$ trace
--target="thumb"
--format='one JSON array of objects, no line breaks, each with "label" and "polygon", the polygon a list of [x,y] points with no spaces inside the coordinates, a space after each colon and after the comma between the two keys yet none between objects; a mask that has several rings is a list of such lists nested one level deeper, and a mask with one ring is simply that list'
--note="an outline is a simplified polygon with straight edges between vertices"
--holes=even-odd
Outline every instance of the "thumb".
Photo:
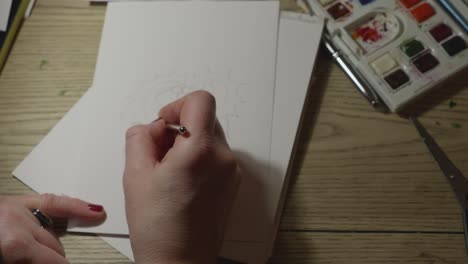
[{"label": "thumb", "polygon": [[79,199],[65,196],[60,196],[52,194],[44,194],[40,195],[32,195],[18,196],[12,199],[25,205],[29,210],[38,209],[45,214],[51,217],[60,218],[71,218],[86,222],[99,223],[105,221],[106,215],[104,208],[100,205],[92,204]]}]

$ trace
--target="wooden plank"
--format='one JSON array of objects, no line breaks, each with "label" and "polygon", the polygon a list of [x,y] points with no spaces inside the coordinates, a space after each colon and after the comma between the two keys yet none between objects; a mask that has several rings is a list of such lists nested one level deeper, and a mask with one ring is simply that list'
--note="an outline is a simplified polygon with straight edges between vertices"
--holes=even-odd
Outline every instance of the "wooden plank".
[{"label": "wooden plank", "polygon": [[370,233],[364,234],[342,233],[320,233],[287,232],[279,234],[274,255],[270,262],[271,264],[282,263],[293,264],[297,263],[332,264],[393,264],[397,263],[412,264],[463,264],[468,263],[462,234],[394,234]]},{"label": "wooden plank", "polygon": [[[313,232],[280,232],[276,244],[274,254],[268,263],[274,264],[278,263],[299,264],[307,263],[322,264],[336,263],[351,264],[399,263],[412,264],[463,264],[468,262],[464,245],[462,234],[395,234],[373,233],[335,233]],[[80,264],[97,263],[118,264],[131,263],[130,261],[98,238],[87,236],[66,235],[62,240],[66,249],[67,257],[72,264]]]},{"label": "wooden plank", "polygon": [[133,262],[105,242],[100,238],[90,235],[71,235],[69,234],[61,238],[62,243],[66,251],[67,260],[72,264],[129,264]]},{"label": "wooden plank", "polygon": [[[306,232],[280,232],[277,239],[274,253],[269,263],[286,263],[290,264],[299,263],[329,264],[336,263],[358,264],[393,263],[418,264],[458,264],[467,263],[468,259],[465,252],[462,234],[396,234],[374,233],[348,233]],[[100,239],[92,236],[84,236],[68,235],[61,239],[66,249],[68,259],[72,264],[103,263],[122,264],[131,262]]]}]

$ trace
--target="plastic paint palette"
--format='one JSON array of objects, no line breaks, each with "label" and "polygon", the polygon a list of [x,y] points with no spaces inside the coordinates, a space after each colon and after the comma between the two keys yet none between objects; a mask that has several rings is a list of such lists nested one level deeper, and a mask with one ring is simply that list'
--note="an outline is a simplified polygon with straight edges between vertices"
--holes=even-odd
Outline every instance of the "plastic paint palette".
[{"label": "plastic paint palette", "polygon": [[[327,28],[335,45],[343,51],[356,69],[364,76],[391,111],[398,111],[408,103],[458,72],[468,67],[468,35],[435,0],[309,0],[310,5],[316,14],[327,19]],[[468,9],[467,0],[451,0],[455,6]]]}]

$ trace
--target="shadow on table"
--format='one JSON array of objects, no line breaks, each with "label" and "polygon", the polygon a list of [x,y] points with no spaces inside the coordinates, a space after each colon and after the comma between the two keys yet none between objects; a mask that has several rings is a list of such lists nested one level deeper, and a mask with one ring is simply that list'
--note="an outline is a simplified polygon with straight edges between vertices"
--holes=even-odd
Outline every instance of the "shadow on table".
[{"label": "shadow on table", "polygon": [[329,72],[333,62],[326,55],[325,49],[321,48],[319,52],[313,75],[309,87],[307,96],[302,115],[302,120],[301,125],[299,128],[295,143],[294,150],[289,166],[288,173],[290,174],[289,191],[293,188],[297,180],[298,175],[306,156],[307,152],[308,144],[310,141],[314,131],[321,108],[325,91],[329,83]]}]

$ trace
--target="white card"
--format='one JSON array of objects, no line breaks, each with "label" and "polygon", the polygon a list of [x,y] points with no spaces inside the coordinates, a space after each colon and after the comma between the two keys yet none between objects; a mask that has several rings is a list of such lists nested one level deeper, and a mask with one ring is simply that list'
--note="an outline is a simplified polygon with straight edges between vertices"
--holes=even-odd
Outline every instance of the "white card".
[{"label": "white card", "polygon": [[0,0],[0,31],[6,31],[8,26],[9,18],[12,2],[12,0]]}]

